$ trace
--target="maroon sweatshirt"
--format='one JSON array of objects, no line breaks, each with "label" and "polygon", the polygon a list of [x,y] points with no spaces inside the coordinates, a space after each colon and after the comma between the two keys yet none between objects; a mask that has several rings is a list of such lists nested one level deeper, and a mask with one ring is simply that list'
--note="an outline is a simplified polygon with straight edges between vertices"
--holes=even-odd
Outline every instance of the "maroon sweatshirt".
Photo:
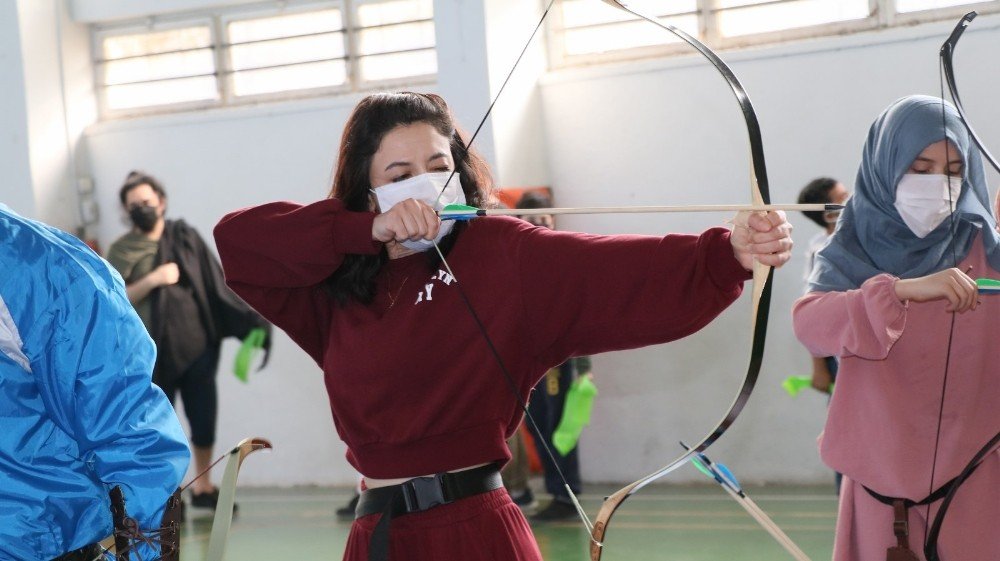
[{"label": "maroon sweatshirt", "polygon": [[441,268],[430,269],[426,253],[388,261],[376,277],[376,297],[370,305],[352,302],[341,308],[328,296],[323,283],[338,267],[346,254],[377,254],[383,245],[372,241],[373,213],[347,212],[339,201],[330,199],[307,205],[278,202],[233,212],[216,225],[215,234],[228,285],[276,326],[280,327],[322,367],[336,429],[348,447],[347,460],[365,476],[376,478],[413,477],[511,458],[505,442],[521,421],[522,411],[456,287],[459,281],[515,382],[522,404],[544,372],[571,357],[639,347],[674,340],[700,330],[740,295],[743,281],[751,277],[734,257],[727,229],[713,228],[698,236],[600,236],[547,230],[510,217],[476,218],[461,234],[447,258],[457,280]]}]

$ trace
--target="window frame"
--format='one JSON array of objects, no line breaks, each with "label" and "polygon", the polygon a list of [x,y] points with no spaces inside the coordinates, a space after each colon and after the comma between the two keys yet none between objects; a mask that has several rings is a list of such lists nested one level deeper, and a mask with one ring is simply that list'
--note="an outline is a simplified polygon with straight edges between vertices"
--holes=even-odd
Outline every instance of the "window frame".
[{"label": "window frame", "polygon": [[896,12],[895,7],[895,0],[877,0],[886,4],[886,22],[887,26],[898,25],[911,25],[946,20],[953,20],[956,24],[960,18],[970,11],[977,11],[980,16],[992,14],[1000,12],[1000,3],[995,0],[987,0],[949,7],[939,8],[934,8],[912,12]]},{"label": "window frame", "polygon": [[[390,0],[287,0],[277,5],[273,2],[263,2],[217,9],[201,10],[127,21],[92,24],[90,32],[95,90],[100,120],[110,120],[234,107],[250,106],[264,103],[290,101],[345,95],[388,88],[430,86],[437,80],[437,73],[382,80],[361,80],[357,52],[357,36],[360,30],[355,24],[357,7],[363,4],[384,2]],[[229,49],[232,45],[228,31],[228,23],[235,21],[317,11],[326,9],[341,9],[348,80],[342,85],[287,90],[239,96],[235,95]],[[214,75],[218,99],[153,105],[124,109],[108,108],[105,82],[103,40],[108,37],[181,28],[206,25],[209,29],[214,60]],[[437,52],[437,40],[430,49]]]},{"label": "window frame", "polygon": [[[392,78],[380,80],[365,80],[361,78],[361,67],[360,60],[366,56],[373,56],[400,53],[409,51],[388,51],[374,55],[359,55],[358,44],[360,33],[363,29],[428,21],[426,19],[395,23],[378,26],[361,27],[356,24],[357,15],[355,7],[367,4],[373,4],[391,0],[352,0],[352,9],[349,14],[348,19],[350,50],[354,64],[349,65],[349,74],[351,81],[359,86],[367,86],[362,89],[381,89],[398,87],[416,83],[426,83],[431,82],[436,78],[436,74],[427,74],[404,78]],[[429,21],[437,27],[433,14]],[[436,39],[433,49],[436,53],[437,44]],[[422,48],[414,50],[427,50]]]},{"label": "window frame", "polygon": [[[348,14],[351,7],[346,0],[328,0],[321,2],[313,2],[290,5],[281,10],[259,8],[255,10],[245,10],[238,12],[230,12],[220,15],[217,19],[220,35],[222,39],[220,81],[224,82],[221,86],[225,91],[225,105],[233,105],[335,95],[340,95],[354,91],[351,78],[352,53],[348,37],[350,24]],[[302,88],[257,94],[251,94],[240,96],[236,95],[233,81],[236,71],[232,70],[229,50],[234,44],[229,36],[228,25],[232,22],[319,11],[327,9],[337,9],[341,10],[342,27],[339,31],[344,34],[344,46],[345,54],[343,58],[347,67],[345,84],[312,88]]]},{"label": "window frame", "polygon": [[105,64],[117,59],[104,59],[103,39],[111,37],[194,27],[207,27],[210,35],[210,44],[207,48],[212,49],[215,68],[214,76],[218,79],[218,40],[215,27],[210,17],[201,16],[188,18],[174,18],[156,21],[150,20],[139,22],[134,21],[127,24],[95,28],[91,34],[94,71],[94,88],[101,118],[112,118],[129,117],[138,114],[163,112],[165,107],[172,111],[189,111],[215,107],[220,103],[222,91],[218,91],[220,98],[216,100],[200,100],[144,106],[135,108],[113,109],[108,106],[106,77],[103,71]]},{"label": "window frame", "polygon": [[[974,9],[981,15],[1000,13],[1000,0],[986,0],[953,7],[935,8],[913,12],[896,13],[895,0],[868,0],[870,14],[865,18],[848,21],[826,23],[768,32],[730,37],[721,37],[717,30],[717,13],[741,8],[715,8],[716,0],[697,0],[695,12],[699,20],[699,39],[713,49],[728,50],[797,41],[805,39],[827,37],[879,30],[899,26],[907,26],[953,19],[956,23],[960,17]],[[553,9],[547,31],[547,39],[550,69],[557,70],[599,64],[676,56],[691,54],[690,46],[685,43],[675,43],[576,55],[566,55],[563,39],[561,0],[557,0],[557,4]],[[790,2],[795,0],[777,0],[776,3]]]}]

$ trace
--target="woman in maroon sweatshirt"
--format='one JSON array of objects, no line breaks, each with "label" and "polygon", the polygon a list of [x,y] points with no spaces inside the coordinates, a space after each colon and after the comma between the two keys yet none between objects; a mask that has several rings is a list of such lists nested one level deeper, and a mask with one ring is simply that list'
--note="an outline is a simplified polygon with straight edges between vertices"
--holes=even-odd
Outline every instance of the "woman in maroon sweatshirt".
[{"label": "woman in maroon sweatshirt", "polygon": [[[678,339],[701,329],[739,296],[754,259],[778,267],[790,258],[790,228],[781,212],[750,216],[745,227],[711,229],[699,235],[599,236],[543,229],[513,218],[489,217],[455,225],[439,220],[433,208],[455,201],[482,208],[492,184],[486,164],[465,148],[444,100],[432,94],[374,94],[361,101],[345,126],[333,188],[329,198],[307,205],[277,202],[233,212],[217,224],[215,235],[229,286],[303,348],[323,369],[334,422],[348,449],[347,460],[364,475],[366,485],[343,559],[444,560],[536,560],[542,558],[526,521],[500,484],[496,469],[511,457],[505,443],[520,422],[529,391],[547,370],[574,356],[639,347]],[[442,263],[431,242],[437,242],[452,270]],[[463,300],[467,299],[490,341]]]}]

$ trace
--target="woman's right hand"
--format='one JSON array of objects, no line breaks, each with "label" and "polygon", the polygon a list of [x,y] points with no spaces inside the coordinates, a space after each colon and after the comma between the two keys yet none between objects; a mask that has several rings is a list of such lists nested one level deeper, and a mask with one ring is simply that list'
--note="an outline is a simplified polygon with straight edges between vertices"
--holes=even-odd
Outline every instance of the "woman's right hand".
[{"label": "woman's right hand", "polygon": [[917,302],[924,302],[943,299],[948,300],[949,304],[947,311],[961,313],[971,310],[975,310],[978,304],[978,288],[975,281],[965,273],[957,268],[951,268],[929,275],[914,279],[900,279],[895,282],[894,289],[897,297],[901,301],[911,300]]},{"label": "woman's right hand", "polygon": [[373,240],[385,243],[393,241],[401,242],[407,240],[432,239],[438,234],[441,224],[439,217],[431,206],[421,201],[408,199],[394,205],[386,212],[376,215],[372,228],[372,234]]},{"label": "woman's right hand", "polygon": [[172,285],[179,282],[180,274],[178,264],[170,262],[159,265],[153,272],[155,276],[155,284],[159,287]]}]

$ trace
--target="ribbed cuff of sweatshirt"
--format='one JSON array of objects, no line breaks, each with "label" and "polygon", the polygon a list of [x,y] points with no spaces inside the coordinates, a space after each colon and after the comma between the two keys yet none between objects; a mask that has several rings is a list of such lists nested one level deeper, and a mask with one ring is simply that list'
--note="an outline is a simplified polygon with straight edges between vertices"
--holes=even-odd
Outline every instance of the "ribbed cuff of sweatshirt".
[{"label": "ribbed cuff of sweatshirt", "polygon": [[384,245],[380,242],[373,240],[372,235],[373,222],[376,214],[372,212],[361,212],[341,211],[332,222],[333,231],[334,248],[338,253],[371,255],[378,254]]},{"label": "ribbed cuff of sweatshirt", "polygon": [[702,240],[709,244],[708,261],[707,265],[710,277],[715,285],[722,290],[727,290],[739,285],[753,277],[752,271],[747,271],[735,257],[730,239],[731,233],[727,228],[713,228],[702,234]]}]

